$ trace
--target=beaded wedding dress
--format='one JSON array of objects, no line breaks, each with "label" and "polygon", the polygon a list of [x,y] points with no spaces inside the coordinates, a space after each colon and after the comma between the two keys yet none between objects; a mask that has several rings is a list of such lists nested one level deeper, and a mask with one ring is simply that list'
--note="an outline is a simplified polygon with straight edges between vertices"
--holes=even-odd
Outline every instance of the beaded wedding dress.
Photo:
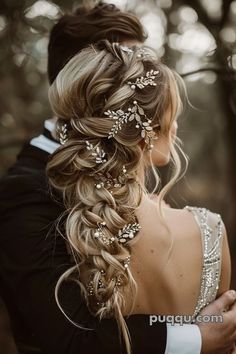
[{"label": "beaded wedding dress", "polygon": [[200,288],[200,292],[197,301],[196,307],[193,316],[194,318],[198,315],[201,310],[211,302],[215,300],[219,286],[221,270],[222,252],[222,235],[223,225],[221,217],[219,214],[215,214],[204,208],[186,206],[185,209],[186,209],[193,214],[199,227],[201,232],[202,248],[203,259],[202,264],[202,271]]}]

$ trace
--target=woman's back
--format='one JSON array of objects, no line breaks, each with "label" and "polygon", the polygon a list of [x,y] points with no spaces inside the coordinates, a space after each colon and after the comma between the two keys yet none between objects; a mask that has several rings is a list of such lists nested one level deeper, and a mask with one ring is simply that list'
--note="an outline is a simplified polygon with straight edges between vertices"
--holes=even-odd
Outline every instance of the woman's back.
[{"label": "woman's back", "polygon": [[[222,241],[226,236],[224,231],[221,238],[223,223],[219,220],[219,216],[204,209],[193,208],[175,209],[164,207],[163,211],[170,233],[163,224],[158,213],[157,204],[149,198],[145,198],[141,204],[139,209],[136,213],[142,228],[136,241],[132,246],[131,270],[138,285],[138,293],[134,308],[133,313],[181,314],[192,315],[197,311],[197,304],[200,293],[201,286],[205,288],[201,291],[209,294],[201,297],[203,300],[202,306],[214,297],[218,290],[218,278],[220,274],[222,259],[221,255]],[[207,258],[208,268],[204,273],[208,272],[206,281],[209,284],[203,284],[203,255],[202,236],[205,240],[212,237],[216,243],[213,256],[214,260]],[[228,289],[230,278],[230,270],[228,250],[226,239],[223,243],[223,262],[222,275],[219,292],[220,293]],[[202,225],[205,230],[201,237],[201,231],[199,223],[201,215],[205,213],[207,223]],[[126,300],[126,308],[124,313],[128,315],[129,307],[134,300],[127,293]],[[214,233],[210,234],[207,225],[213,228]],[[172,240],[173,238],[173,244],[171,253],[169,253]],[[218,262],[215,261],[220,254],[220,258]]]}]

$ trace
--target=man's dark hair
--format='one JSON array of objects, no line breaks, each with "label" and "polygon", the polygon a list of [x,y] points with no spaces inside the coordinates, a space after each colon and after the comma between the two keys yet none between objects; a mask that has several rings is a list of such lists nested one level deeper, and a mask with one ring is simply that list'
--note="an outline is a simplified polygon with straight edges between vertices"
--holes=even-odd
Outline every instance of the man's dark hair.
[{"label": "man's dark hair", "polygon": [[68,61],[78,52],[90,44],[95,43],[100,40],[105,39],[116,42],[121,42],[125,40],[135,40],[141,42],[143,42],[146,38],[142,25],[135,15],[125,12],[120,11],[117,7],[111,4],[105,4],[101,2],[98,5],[91,9],[89,9],[84,6],[79,7],[73,13],[64,15],[52,29],[50,35],[48,49],[48,76],[50,84],[53,82],[59,72]]}]

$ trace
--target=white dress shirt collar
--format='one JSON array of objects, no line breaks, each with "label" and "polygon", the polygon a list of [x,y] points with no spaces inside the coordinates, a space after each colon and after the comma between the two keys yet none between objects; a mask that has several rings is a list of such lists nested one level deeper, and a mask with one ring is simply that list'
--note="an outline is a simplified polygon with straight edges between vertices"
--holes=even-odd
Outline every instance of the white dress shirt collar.
[{"label": "white dress shirt collar", "polygon": [[[30,145],[34,146],[38,148],[51,154],[60,146],[60,144],[55,142],[44,135],[42,134],[34,138],[30,141]],[[46,120],[44,123],[44,127],[51,132],[53,131],[55,127],[55,123],[49,120]]]}]

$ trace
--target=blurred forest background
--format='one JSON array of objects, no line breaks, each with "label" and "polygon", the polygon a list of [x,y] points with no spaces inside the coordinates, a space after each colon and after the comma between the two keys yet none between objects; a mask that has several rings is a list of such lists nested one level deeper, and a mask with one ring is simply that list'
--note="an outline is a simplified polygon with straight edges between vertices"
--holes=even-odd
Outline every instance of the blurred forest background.
[{"label": "blurred forest background", "polygon": [[[233,261],[233,285],[236,289],[236,114],[236,1],[228,0],[192,0],[188,1],[180,0],[142,0],[112,0],[105,2],[110,2],[123,9],[133,11],[141,20],[149,35],[147,43],[156,49],[166,63],[177,70],[185,79],[191,103],[195,108],[187,106],[179,121],[179,136],[184,142],[184,149],[190,158],[189,168],[184,178],[174,189],[168,200],[173,207],[181,207],[187,204],[206,207],[221,214],[227,227]],[[81,1],[65,0],[52,1],[40,0],[1,0],[0,5],[0,162],[0,175],[4,174],[7,169],[14,161],[23,143],[39,133],[45,120],[51,116],[47,95],[48,86],[47,77],[47,47],[49,31],[61,14],[79,5]],[[165,178],[168,173],[166,169],[161,172]]]}]

